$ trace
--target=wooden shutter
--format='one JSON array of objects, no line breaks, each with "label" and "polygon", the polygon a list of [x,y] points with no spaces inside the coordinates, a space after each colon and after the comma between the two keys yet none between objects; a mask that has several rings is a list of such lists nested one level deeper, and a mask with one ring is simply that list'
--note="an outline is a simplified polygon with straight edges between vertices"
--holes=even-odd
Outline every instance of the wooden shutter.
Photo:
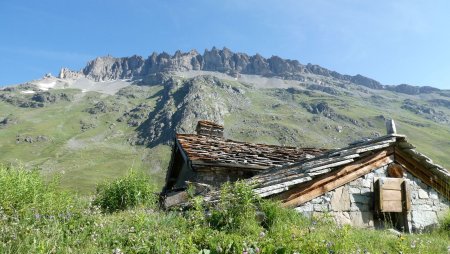
[{"label": "wooden shutter", "polygon": [[409,211],[411,207],[410,194],[409,186],[407,181],[402,178],[381,178],[376,180],[374,184],[375,204],[375,209],[380,212],[398,212]]}]

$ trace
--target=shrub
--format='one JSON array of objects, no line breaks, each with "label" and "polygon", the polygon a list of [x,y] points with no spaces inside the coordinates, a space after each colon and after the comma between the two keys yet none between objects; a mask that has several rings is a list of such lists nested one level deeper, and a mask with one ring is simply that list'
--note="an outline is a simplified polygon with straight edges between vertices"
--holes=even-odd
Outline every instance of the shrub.
[{"label": "shrub", "polygon": [[254,193],[250,187],[243,182],[238,181],[234,183],[227,183],[222,186],[219,203],[211,210],[210,224],[217,229],[222,229],[228,231],[235,231],[239,230],[250,233],[256,230],[260,230],[258,221],[257,220],[257,212],[260,200]]},{"label": "shrub", "polygon": [[73,205],[75,197],[67,192],[61,191],[58,187],[58,177],[47,183],[43,181],[38,171],[34,170],[26,170],[22,168],[10,168],[0,165],[0,207],[5,214],[20,216],[31,215],[39,217],[42,216],[53,216],[56,214],[61,214],[69,211]]},{"label": "shrub", "polygon": [[103,211],[110,212],[118,211],[143,205],[152,205],[156,204],[157,198],[154,185],[150,184],[151,180],[147,175],[130,170],[127,175],[112,182],[108,183],[104,183],[97,186],[96,195],[93,204],[101,207]]}]

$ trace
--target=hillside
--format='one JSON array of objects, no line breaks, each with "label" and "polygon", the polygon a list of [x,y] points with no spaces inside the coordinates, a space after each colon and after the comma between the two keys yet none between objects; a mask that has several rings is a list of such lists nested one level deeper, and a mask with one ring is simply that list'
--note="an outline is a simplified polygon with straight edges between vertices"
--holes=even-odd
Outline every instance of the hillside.
[{"label": "hillside", "polygon": [[383,136],[385,119],[395,118],[399,133],[406,134],[417,149],[445,167],[450,169],[450,96],[450,91],[406,85],[388,86],[360,75],[352,76],[339,74],[316,65],[303,65],[294,60],[285,60],[275,56],[267,59],[259,55],[254,56],[223,50],[212,49],[201,55],[195,51],[184,53],[178,52],[174,55],[153,53],[148,59],[136,56],[125,58],[104,57],[93,60],[81,71],[62,70],[58,77],[48,75],[42,79],[0,90],[0,162],[7,164],[22,164],[27,167],[38,167],[45,176],[60,172],[62,184],[68,188],[84,192],[91,191],[98,182],[123,175],[130,167],[142,169],[150,174],[157,183],[161,184],[170,154],[170,143],[174,132],[193,132],[197,121],[203,119],[212,120],[225,125],[225,137],[233,139],[261,143],[307,147],[338,148],[363,137]]}]

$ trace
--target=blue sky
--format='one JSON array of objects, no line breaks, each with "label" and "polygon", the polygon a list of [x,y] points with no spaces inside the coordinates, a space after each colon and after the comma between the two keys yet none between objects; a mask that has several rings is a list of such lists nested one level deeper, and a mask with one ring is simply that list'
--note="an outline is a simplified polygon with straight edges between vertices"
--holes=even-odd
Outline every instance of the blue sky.
[{"label": "blue sky", "polygon": [[89,0],[70,1],[66,0],[14,0],[1,0],[0,8],[0,85],[19,83],[42,77],[47,72],[57,73],[61,66],[79,70],[92,58],[109,54],[115,56],[150,55],[153,51],[174,53],[178,49],[185,51],[196,49],[201,52],[214,46],[221,48],[225,46],[234,51],[252,54],[259,53],[267,58],[274,55],[320,65],[344,74],[361,74],[375,79],[385,84],[401,84],[427,85],[450,89],[450,11],[450,1],[381,0],[377,1],[353,0],[285,0],[272,1],[260,0],[225,0],[221,1],[207,0],[162,0],[158,1],[142,0],[111,0],[107,1]]}]

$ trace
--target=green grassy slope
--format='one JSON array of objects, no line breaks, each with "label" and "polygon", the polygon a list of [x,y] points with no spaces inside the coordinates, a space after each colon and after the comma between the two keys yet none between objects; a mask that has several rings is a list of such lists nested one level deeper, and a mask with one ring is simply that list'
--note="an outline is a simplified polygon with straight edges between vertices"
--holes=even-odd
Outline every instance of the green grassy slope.
[{"label": "green grassy slope", "polygon": [[[120,176],[130,168],[145,170],[156,178],[155,182],[161,182],[163,169],[168,163],[160,157],[166,158],[170,151],[168,146],[160,146],[151,151],[142,146],[132,146],[127,142],[128,138],[133,136],[135,128],[116,121],[127,109],[144,101],[149,104],[153,102],[145,98],[127,99],[93,93],[83,93],[74,90],[75,97],[74,101],[57,102],[41,108],[23,108],[0,102],[0,116],[12,114],[17,122],[3,127],[0,132],[0,162],[7,164],[21,164],[27,167],[35,167],[41,169],[44,175],[61,174],[61,180],[63,185],[69,188],[83,192],[91,191],[98,182]],[[95,114],[90,114],[85,110],[93,107],[99,100],[112,104],[120,102],[120,107],[116,107],[110,112]],[[21,140],[17,142],[17,136],[21,138],[30,137],[45,136],[47,140],[43,141],[35,141],[31,143]],[[82,131],[82,126],[85,122],[90,127]]]},{"label": "green grassy slope", "polygon": [[[19,106],[5,100],[0,100],[0,123],[6,116],[15,120],[6,124],[0,124],[0,164],[20,164],[41,169],[43,175],[61,174],[61,183],[67,188],[85,193],[92,191],[97,183],[120,176],[130,167],[148,172],[158,184],[162,184],[171,149],[166,143],[161,143],[152,148],[141,145],[131,145],[138,135],[146,135],[138,130],[141,123],[165,124],[160,127],[164,133],[170,133],[179,127],[186,131],[193,131],[198,118],[223,117],[226,138],[261,143],[307,147],[339,148],[362,137],[372,137],[385,134],[385,119],[395,118],[399,133],[406,134],[419,151],[426,154],[436,162],[450,169],[450,126],[448,122],[438,121],[434,117],[450,117],[450,109],[443,106],[429,106],[429,99],[448,99],[437,94],[413,96],[385,91],[362,90],[350,85],[345,87],[335,87],[337,94],[331,94],[316,90],[306,89],[304,84],[299,84],[298,89],[263,89],[254,84],[245,84],[231,80],[199,79],[183,79],[172,76],[176,85],[169,88],[165,85],[131,86],[123,89],[113,96],[71,89],[51,90],[51,94],[65,93],[71,99],[45,103],[44,107],[32,108]],[[403,107],[407,99],[416,104],[434,108],[432,113],[414,112]],[[29,101],[32,95],[24,95],[17,91],[0,91],[0,96],[7,94]],[[139,105],[146,109],[135,119],[129,118]],[[158,123],[147,119],[151,111],[158,111]],[[26,141],[27,136],[33,138],[32,144]],[[129,119],[139,121],[131,125]],[[172,126],[166,124],[175,121]]]}]

